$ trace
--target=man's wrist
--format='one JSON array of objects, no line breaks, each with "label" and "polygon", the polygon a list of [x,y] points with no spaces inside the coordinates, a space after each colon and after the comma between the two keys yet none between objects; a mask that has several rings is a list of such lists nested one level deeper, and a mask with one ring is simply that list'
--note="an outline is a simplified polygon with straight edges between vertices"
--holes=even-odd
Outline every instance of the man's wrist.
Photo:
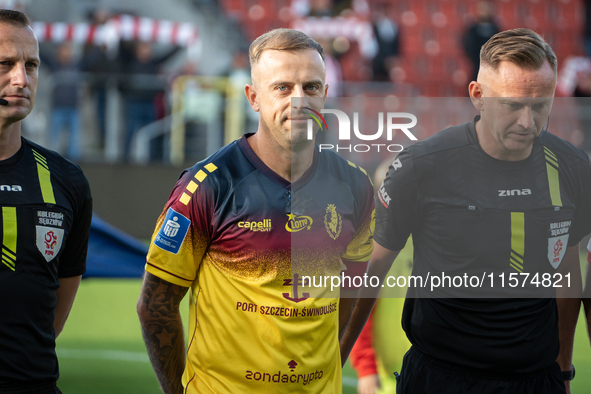
[{"label": "man's wrist", "polygon": [[575,375],[575,367],[572,363],[571,370],[567,371],[562,371],[562,373],[564,381],[570,381],[574,379]]}]

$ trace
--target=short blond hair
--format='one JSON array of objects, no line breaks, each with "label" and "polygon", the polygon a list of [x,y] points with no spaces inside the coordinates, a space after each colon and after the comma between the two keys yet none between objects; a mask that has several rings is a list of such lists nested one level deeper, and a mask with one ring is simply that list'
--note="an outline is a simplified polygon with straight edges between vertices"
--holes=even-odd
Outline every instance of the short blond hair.
[{"label": "short blond hair", "polygon": [[263,51],[267,50],[290,51],[296,51],[308,49],[314,49],[319,53],[324,63],[324,50],[320,44],[301,31],[291,29],[281,28],[272,30],[260,36],[251,43],[249,50],[249,58],[251,69],[258,61]]},{"label": "short blond hair", "polygon": [[481,66],[485,65],[490,67],[496,71],[503,60],[514,64],[521,68],[529,70],[539,70],[547,60],[555,73],[557,72],[557,59],[555,54],[550,46],[540,35],[529,29],[523,28],[518,28],[511,30],[503,31],[496,34],[487,41],[482,47],[480,53],[480,62]]},{"label": "short blond hair", "polygon": [[10,24],[14,26],[21,27],[26,27],[30,26],[30,21],[26,14],[19,11],[6,9],[0,9],[0,23],[5,23]]}]

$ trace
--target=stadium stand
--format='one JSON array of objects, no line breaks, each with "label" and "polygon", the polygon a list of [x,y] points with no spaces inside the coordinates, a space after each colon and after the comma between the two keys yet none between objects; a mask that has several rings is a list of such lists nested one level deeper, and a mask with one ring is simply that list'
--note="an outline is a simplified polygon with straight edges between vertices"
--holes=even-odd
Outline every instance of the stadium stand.
[{"label": "stadium stand", "polygon": [[[403,0],[394,2],[385,0],[370,0],[367,5],[371,8],[383,4],[388,11],[388,16],[399,24],[401,39],[401,61],[398,82],[408,83],[417,87],[419,94],[430,97],[467,96],[467,86],[470,67],[463,55],[461,37],[475,10],[476,0]],[[537,0],[496,0],[496,20],[502,29],[521,27],[531,28],[542,34],[555,50],[561,65],[567,57],[582,54],[581,36],[583,23],[583,3],[578,0],[541,1]],[[290,26],[299,27],[303,22],[295,17],[289,0],[273,1],[253,1],[223,0],[219,3],[226,13],[243,26],[249,40],[272,28]],[[369,60],[360,55],[359,43],[353,42],[348,53],[340,57],[345,81],[359,81],[365,79]],[[363,22],[365,16],[357,17]]]}]

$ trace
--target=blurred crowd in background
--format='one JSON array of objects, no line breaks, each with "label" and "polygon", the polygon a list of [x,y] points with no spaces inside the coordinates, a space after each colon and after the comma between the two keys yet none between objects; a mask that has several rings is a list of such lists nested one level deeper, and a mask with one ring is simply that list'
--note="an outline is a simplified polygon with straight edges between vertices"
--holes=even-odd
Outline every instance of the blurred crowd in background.
[{"label": "blurred crowd in background", "polygon": [[[73,7],[74,2],[65,0],[0,0],[0,7],[21,9],[30,16],[39,39],[42,64],[38,100],[33,116],[24,123],[25,135],[56,150],[77,162],[137,163],[161,162],[179,165],[201,160],[224,144],[256,129],[257,115],[249,107],[243,93],[244,84],[249,83],[248,45],[254,38],[273,28],[288,27],[302,30],[317,40],[325,49],[329,95],[335,97],[467,97],[469,82],[477,77],[479,47],[498,31],[518,27],[530,28],[543,35],[556,52],[559,63],[558,97],[591,97],[591,0],[258,0],[222,0],[128,1],[124,6],[108,1],[76,1],[76,12],[54,12],[52,18],[44,19],[39,5],[53,3],[52,8]],[[590,110],[578,104],[574,110],[580,120],[574,123],[556,125],[552,132],[591,152],[591,117]],[[421,133],[422,138],[439,130],[436,126]],[[171,8],[178,8],[180,17],[172,19]]]}]

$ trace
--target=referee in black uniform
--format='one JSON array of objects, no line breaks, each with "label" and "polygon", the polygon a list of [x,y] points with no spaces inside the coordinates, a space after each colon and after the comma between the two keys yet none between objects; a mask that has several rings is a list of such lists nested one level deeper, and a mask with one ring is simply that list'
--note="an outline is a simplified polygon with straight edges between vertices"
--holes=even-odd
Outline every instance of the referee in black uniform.
[{"label": "referee in black uniform", "polygon": [[[496,284],[487,290],[497,290],[502,277],[532,278],[521,291],[531,291],[529,298],[514,298],[518,292],[507,292],[504,298],[480,298],[476,291],[459,298],[436,297],[427,289],[409,288],[401,323],[413,347],[405,356],[397,387],[397,393],[419,394],[424,393],[570,393],[569,381],[573,378],[572,351],[574,332],[581,304],[580,291],[579,241],[591,231],[591,167],[586,153],[544,130],[552,107],[556,81],[557,59],[551,47],[536,33],[525,28],[496,33],[481,49],[479,78],[469,85],[470,98],[480,113],[472,122],[446,129],[402,152],[390,169],[377,195],[375,241],[368,274],[384,278],[394,260],[412,232],[414,251],[413,275],[459,275],[465,272],[493,273]],[[344,341],[345,354],[350,349],[370,312],[374,299],[359,299]],[[539,286],[547,286],[570,271],[572,279],[571,287],[579,289],[564,299],[564,288],[536,294]]]},{"label": "referee in black uniform", "polygon": [[80,168],[57,154],[29,141],[21,136],[21,120],[27,116],[34,106],[40,61],[37,40],[27,17],[18,11],[0,10],[0,239],[2,243],[0,267],[0,383],[0,394],[46,394],[61,393],[56,385],[59,374],[54,340],[62,330],[74,300],[82,275],[86,268],[86,257],[92,212],[92,201],[88,183]]}]

